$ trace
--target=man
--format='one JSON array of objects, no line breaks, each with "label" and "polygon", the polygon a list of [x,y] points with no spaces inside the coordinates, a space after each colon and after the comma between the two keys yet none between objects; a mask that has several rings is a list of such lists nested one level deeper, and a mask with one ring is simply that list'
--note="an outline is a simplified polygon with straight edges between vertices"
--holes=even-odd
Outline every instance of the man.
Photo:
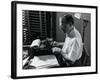
[{"label": "man", "polygon": [[[82,54],[83,45],[81,36],[78,30],[75,28],[74,24],[74,20],[72,16],[72,15],[69,14],[64,16],[60,19],[61,26],[61,30],[62,29],[66,36],[64,44],[63,42],[59,43],[60,42],[54,42],[54,45],[58,46],[62,46],[62,48],[56,47],[52,48],[53,53],[55,54],[57,58],[60,65],[63,66],[71,66],[81,58]],[[80,64],[79,61],[78,64]]]}]

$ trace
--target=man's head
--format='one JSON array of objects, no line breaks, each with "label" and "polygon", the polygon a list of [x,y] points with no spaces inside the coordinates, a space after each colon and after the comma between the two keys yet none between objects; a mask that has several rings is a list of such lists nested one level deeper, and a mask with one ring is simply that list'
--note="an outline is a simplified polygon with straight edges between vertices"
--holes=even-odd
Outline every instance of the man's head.
[{"label": "man's head", "polygon": [[62,17],[60,23],[61,21],[61,29],[62,29],[64,33],[68,33],[72,30],[74,22],[74,20],[72,16],[73,15],[68,14],[66,15],[65,15]]}]

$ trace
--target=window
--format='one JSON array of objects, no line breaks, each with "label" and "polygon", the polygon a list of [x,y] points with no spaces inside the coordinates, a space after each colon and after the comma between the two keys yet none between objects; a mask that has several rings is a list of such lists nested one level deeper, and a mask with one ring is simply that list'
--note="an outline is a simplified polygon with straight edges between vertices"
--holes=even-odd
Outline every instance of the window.
[{"label": "window", "polygon": [[23,26],[23,45],[30,45],[33,40],[37,38],[41,38],[52,37],[54,40],[56,36],[56,13],[54,12],[38,11],[26,10],[23,10],[22,13],[23,24],[22,22]]}]

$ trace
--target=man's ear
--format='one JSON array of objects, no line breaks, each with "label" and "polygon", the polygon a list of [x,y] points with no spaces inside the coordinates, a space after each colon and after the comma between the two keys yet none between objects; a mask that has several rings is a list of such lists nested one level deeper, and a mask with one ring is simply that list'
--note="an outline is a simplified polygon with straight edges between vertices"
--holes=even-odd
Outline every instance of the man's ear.
[{"label": "man's ear", "polygon": [[69,23],[69,26],[72,26],[72,23]]}]

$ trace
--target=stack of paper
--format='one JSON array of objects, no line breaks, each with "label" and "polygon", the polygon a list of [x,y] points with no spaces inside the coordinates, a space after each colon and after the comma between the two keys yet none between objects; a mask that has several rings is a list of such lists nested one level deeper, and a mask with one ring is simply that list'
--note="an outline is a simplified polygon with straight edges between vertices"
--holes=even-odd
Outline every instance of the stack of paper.
[{"label": "stack of paper", "polygon": [[46,68],[55,66],[59,66],[59,64],[55,56],[53,55],[45,55],[43,56],[35,56],[33,59],[31,64],[30,65],[40,69],[41,68]]}]

